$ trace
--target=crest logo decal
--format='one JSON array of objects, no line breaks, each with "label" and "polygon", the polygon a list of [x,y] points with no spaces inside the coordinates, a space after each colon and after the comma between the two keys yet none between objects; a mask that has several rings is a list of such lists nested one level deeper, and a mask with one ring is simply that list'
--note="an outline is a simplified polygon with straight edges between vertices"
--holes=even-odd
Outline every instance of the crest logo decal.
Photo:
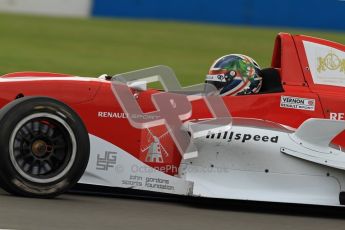
[{"label": "crest logo decal", "polygon": [[345,59],[342,59],[337,56],[332,50],[324,57],[318,57],[317,60],[317,71],[320,73],[324,71],[329,70],[333,71],[338,70],[345,73]]}]

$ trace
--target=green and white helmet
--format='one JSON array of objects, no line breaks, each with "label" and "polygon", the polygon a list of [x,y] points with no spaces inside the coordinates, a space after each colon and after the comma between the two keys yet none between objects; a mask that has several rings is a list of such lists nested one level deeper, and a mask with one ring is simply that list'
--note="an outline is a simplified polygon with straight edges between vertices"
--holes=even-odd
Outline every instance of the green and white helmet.
[{"label": "green and white helmet", "polygon": [[206,81],[204,82],[214,85],[219,91],[219,95],[242,95],[249,94],[258,93],[260,89],[262,84],[262,80],[260,66],[251,58],[245,55],[239,54],[231,54],[218,58],[212,65],[206,77]]}]

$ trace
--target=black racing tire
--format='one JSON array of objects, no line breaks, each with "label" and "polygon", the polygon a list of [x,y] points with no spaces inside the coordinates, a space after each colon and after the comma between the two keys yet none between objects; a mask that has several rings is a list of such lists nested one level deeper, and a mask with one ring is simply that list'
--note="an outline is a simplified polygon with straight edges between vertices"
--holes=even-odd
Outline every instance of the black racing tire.
[{"label": "black racing tire", "polygon": [[89,159],[90,145],[88,133],[86,128],[78,114],[65,104],[57,100],[46,97],[22,97],[8,104],[0,110],[0,183],[3,189],[12,194],[21,196],[41,198],[52,198],[66,191],[76,184],[85,171]]}]

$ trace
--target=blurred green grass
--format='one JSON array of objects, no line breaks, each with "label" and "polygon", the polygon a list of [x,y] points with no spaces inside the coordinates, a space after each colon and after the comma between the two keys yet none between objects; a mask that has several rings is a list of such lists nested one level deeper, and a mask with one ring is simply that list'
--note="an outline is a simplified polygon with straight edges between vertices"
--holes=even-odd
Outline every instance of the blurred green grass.
[{"label": "blurred green grass", "polygon": [[345,44],[345,33],[325,31],[299,30],[284,28],[273,28],[245,27],[221,25],[150,21],[103,19],[79,19],[21,15],[0,14],[0,74],[21,71],[43,71],[67,73],[82,76],[97,76],[104,73],[114,74],[161,64],[170,66],[174,69],[182,84],[187,85],[202,82],[209,67],[214,60],[220,56],[230,53],[242,53],[251,56],[263,67],[269,66],[276,34],[282,31],[297,34],[305,34],[320,37]]}]

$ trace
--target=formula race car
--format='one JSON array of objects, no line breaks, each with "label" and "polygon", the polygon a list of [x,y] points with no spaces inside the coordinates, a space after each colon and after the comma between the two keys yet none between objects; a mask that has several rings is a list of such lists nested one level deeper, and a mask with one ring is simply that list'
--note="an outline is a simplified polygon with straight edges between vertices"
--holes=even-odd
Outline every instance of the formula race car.
[{"label": "formula race car", "polygon": [[[102,76],[98,78],[87,78],[44,72],[29,72],[11,73],[0,77],[0,150],[0,185],[4,190],[17,195],[46,198],[57,196],[77,184],[138,190],[185,196],[261,201],[339,206],[345,205],[345,154],[342,149],[345,144],[345,103],[345,45],[307,36],[281,33],[276,38],[271,67],[262,70],[263,78],[261,92],[257,94],[220,97],[227,112],[232,115],[230,125],[220,126],[200,135],[193,135],[193,129],[215,119],[206,99],[197,95],[187,95],[191,110],[178,117],[182,119],[180,129],[184,134],[178,139],[171,133],[171,128],[157,119],[157,95],[167,93],[169,97],[175,94],[174,89],[179,86],[171,69],[163,65],[112,76]],[[189,138],[194,147],[184,154],[176,142]],[[166,92],[147,88],[146,82],[161,80]],[[143,121],[141,127],[133,125],[139,118]],[[126,99],[134,106],[126,109]],[[126,93],[127,97],[121,97],[120,92]],[[177,107],[171,100],[172,107]]]}]

